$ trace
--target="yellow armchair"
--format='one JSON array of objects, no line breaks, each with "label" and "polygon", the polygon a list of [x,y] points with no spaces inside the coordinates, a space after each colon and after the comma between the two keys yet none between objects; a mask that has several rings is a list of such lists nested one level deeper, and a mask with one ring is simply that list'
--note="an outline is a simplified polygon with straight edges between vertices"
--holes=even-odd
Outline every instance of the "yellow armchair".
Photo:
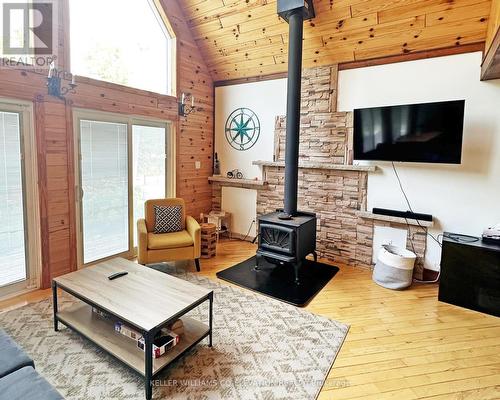
[{"label": "yellow armchair", "polygon": [[[201,255],[201,228],[197,221],[191,216],[186,216],[184,200],[179,198],[170,198],[168,199],[155,199],[146,201],[145,206],[145,218],[137,220],[138,242],[138,262],[143,265],[158,262],[170,261],[188,259],[194,259],[197,271],[200,271],[199,259]],[[182,205],[182,230],[178,232],[155,234],[154,231],[155,220],[154,205],[169,206]]]}]

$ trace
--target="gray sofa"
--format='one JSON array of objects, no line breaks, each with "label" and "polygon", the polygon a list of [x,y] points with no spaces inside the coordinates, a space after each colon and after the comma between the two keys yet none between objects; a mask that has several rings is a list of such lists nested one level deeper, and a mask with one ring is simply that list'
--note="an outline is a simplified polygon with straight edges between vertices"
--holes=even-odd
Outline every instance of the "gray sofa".
[{"label": "gray sofa", "polygon": [[30,399],[43,400],[59,400],[64,399],[43,377],[36,372],[34,362],[17,343],[12,340],[4,331],[0,329],[0,400],[26,400]]}]

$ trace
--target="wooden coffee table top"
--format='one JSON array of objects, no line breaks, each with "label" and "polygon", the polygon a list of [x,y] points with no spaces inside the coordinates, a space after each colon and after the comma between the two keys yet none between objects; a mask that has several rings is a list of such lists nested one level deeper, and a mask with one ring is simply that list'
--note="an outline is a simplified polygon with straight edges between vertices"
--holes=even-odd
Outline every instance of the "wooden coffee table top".
[{"label": "wooden coffee table top", "polygon": [[[204,298],[212,291],[166,274],[121,258],[115,258],[53,279],[59,286],[70,291],[139,328],[148,331],[162,324]],[[109,281],[108,276],[119,271],[127,271],[128,275]]]}]

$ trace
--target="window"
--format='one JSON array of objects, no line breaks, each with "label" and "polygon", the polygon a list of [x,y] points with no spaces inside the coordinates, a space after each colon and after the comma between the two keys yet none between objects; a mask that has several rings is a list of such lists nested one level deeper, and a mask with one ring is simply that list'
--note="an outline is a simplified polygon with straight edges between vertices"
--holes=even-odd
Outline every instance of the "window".
[{"label": "window", "polygon": [[117,255],[133,257],[137,244],[136,221],[144,216],[144,202],[148,199],[161,198],[174,194],[173,181],[174,171],[169,124],[165,122],[124,117],[105,113],[95,113],[79,110],[75,114],[75,125],[78,130],[77,150],[79,162],[77,174],[77,183],[80,193],[78,206],[80,218],[79,257],[79,265],[86,264]]},{"label": "window", "polygon": [[40,256],[37,194],[36,189],[36,163],[31,151],[34,147],[34,137],[31,122],[31,106],[0,102],[0,218],[2,222],[0,226],[0,297],[12,294],[38,286],[38,272],[40,265]]},{"label": "window", "polygon": [[173,65],[172,48],[172,39],[158,11],[155,0],[70,0],[70,41],[71,69],[74,74],[163,94],[171,94]]}]

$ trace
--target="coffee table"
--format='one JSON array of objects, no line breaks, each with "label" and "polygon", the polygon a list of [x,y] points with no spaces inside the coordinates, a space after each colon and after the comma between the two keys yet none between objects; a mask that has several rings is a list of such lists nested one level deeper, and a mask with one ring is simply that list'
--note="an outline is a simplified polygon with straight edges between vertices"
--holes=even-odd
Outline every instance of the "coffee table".
[{"label": "coffee table", "polygon": [[[58,322],[62,323],[88,339],[145,377],[145,393],[148,400],[152,398],[153,379],[159,372],[206,337],[212,347],[213,291],[121,258],[116,258],[52,279],[54,328],[58,332]],[[152,358],[152,344],[155,336],[163,327],[179,318],[183,320],[184,330],[179,343],[159,358]],[[143,333],[145,343],[145,352],[139,349],[134,340],[114,331],[114,323],[118,320]],[[207,300],[209,303],[209,325],[184,315]],[[58,288],[82,301],[70,307],[58,311]],[[108,275],[126,270],[129,274],[110,281]],[[105,319],[92,311],[92,307],[109,314],[111,318]]]}]

